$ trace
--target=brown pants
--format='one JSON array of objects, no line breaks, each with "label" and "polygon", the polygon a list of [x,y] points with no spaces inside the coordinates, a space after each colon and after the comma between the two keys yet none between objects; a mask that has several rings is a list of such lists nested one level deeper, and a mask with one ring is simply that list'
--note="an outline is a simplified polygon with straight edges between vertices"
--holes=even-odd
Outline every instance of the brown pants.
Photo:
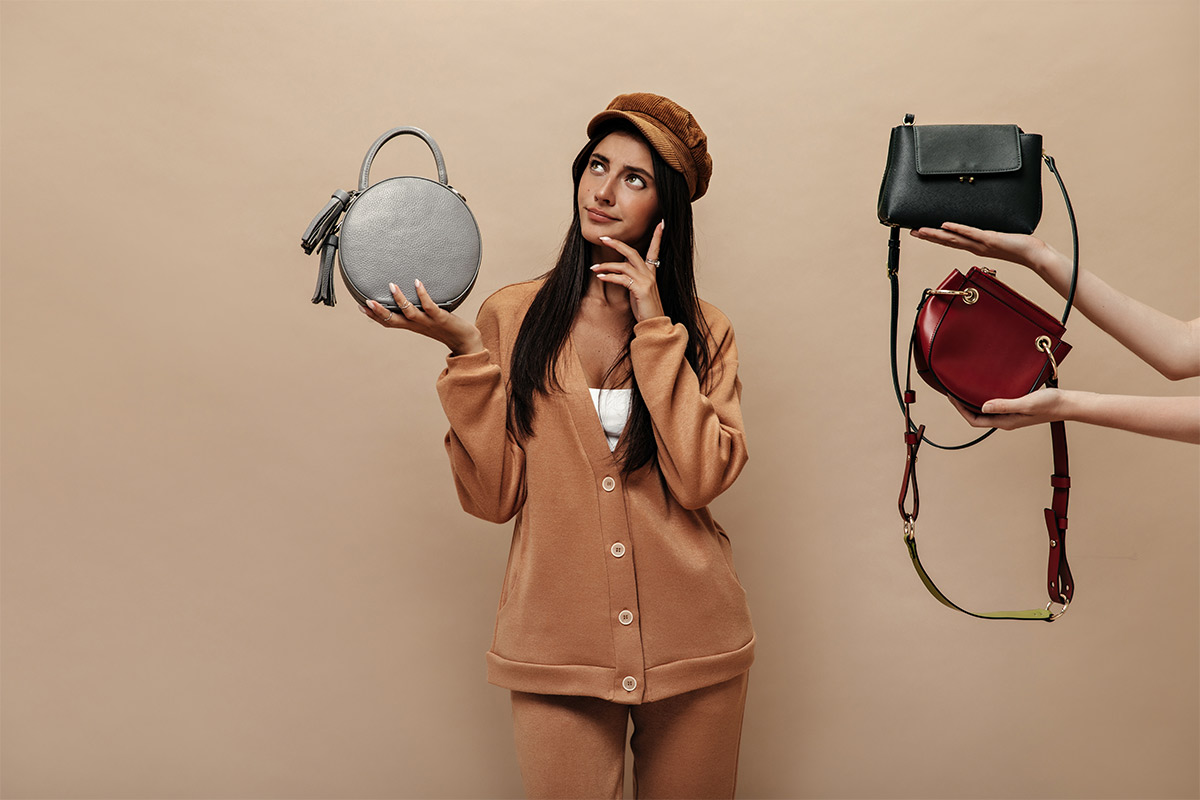
[{"label": "brown pants", "polygon": [[629,744],[634,756],[634,796],[638,798],[730,798],[734,796],[748,672],[731,680],[663,700],[634,706],[612,703],[596,698],[511,692],[517,755],[528,798],[621,798],[623,792],[625,741],[629,716],[635,727]]}]

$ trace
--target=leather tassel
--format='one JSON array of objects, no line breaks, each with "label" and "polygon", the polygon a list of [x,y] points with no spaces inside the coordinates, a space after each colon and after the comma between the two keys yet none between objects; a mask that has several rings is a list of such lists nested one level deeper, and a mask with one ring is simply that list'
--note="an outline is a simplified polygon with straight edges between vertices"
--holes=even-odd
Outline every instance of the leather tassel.
[{"label": "leather tassel", "polygon": [[340,238],[334,233],[330,233],[326,239],[321,259],[316,289],[312,298],[312,304],[323,303],[328,306],[336,306],[336,301],[333,282],[334,260]]},{"label": "leather tassel", "polygon": [[334,226],[338,218],[346,208],[351,198],[349,194],[341,190],[335,190],[331,198],[310,223],[303,234],[301,246],[306,254],[311,254]]}]

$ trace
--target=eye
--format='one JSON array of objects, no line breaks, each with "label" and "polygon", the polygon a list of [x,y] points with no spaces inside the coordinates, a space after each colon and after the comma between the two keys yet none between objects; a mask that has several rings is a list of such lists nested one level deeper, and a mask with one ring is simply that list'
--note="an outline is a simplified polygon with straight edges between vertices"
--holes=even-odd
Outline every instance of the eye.
[{"label": "eye", "polygon": [[604,163],[598,160],[592,159],[589,164],[589,170],[594,173],[599,174],[604,172],[605,168]]},{"label": "eye", "polygon": [[646,184],[644,179],[640,175],[634,174],[630,174],[627,179],[630,184],[638,188],[644,188]]}]

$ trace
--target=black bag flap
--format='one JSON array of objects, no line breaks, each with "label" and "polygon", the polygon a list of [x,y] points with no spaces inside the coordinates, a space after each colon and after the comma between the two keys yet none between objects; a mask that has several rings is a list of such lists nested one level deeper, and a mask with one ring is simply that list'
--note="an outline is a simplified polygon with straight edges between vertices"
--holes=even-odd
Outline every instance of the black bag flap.
[{"label": "black bag flap", "polygon": [[965,176],[1019,171],[1023,165],[1020,143],[1021,131],[1017,125],[930,125],[926,126],[913,126],[915,151],[916,170],[919,175],[952,175]]}]

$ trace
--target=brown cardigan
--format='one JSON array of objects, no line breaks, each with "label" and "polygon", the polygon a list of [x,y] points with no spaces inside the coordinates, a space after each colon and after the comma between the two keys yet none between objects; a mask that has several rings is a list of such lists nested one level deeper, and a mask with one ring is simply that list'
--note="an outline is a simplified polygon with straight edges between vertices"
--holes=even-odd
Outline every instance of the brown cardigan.
[{"label": "brown cardigan", "polygon": [[520,443],[506,427],[508,364],[520,325],[541,280],[508,286],[486,299],[476,319],[487,351],[449,358],[436,386],[451,427],[445,441],[462,507],[474,516],[500,523],[517,516],[488,665],[489,682],[506,688],[533,693],[593,696],[625,704],[650,702],[724,681],[750,668],[755,639],[744,591],[734,572],[729,539],[705,507],[735,480],[747,459],[741,415],[737,352],[729,320],[713,305],[701,303],[716,346],[711,386],[704,392],[685,357],[686,329],[663,315],[636,324],[630,355],[637,383],[653,421],[659,464],[624,477],[608,446],[576,352],[568,339],[556,367],[563,391],[535,397],[534,436]]}]

